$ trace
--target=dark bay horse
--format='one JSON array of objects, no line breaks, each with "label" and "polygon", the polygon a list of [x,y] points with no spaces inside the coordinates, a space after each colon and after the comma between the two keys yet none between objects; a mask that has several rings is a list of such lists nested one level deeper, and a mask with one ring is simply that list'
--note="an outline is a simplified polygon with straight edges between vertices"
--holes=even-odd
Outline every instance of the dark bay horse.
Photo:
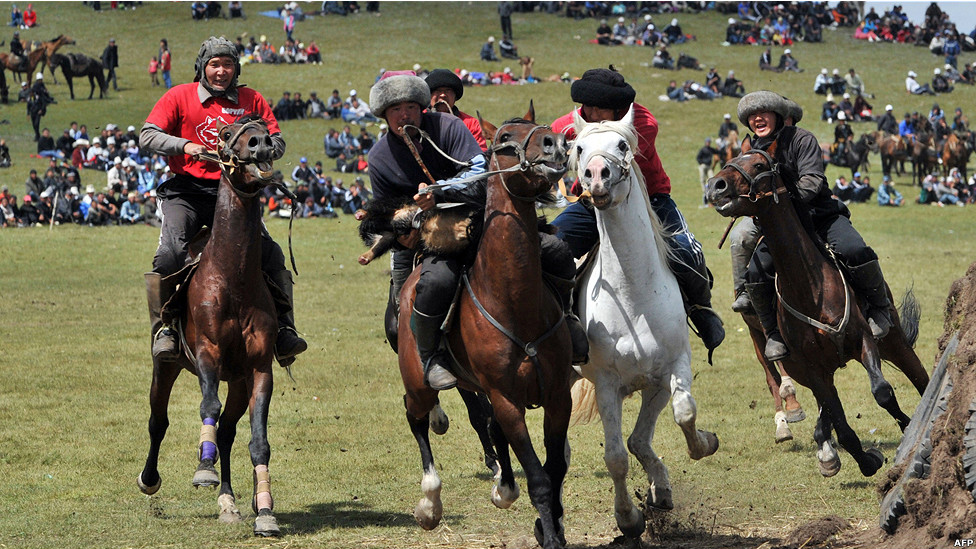
[{"label": "dark bay horse", "polygon": [[[492,432],[501,473],[492,489],[492,502],[499,508],[509,508],[519,494],[508,451],[510,446],[524,469],[531,501],[540,515],[535,528],[536,538],[545,549],[564,547],[562,485],[568,466],[567,434],[571,405],[571,340],[559,302],[543,285],[535,201],[547,193],[566,170],[567,155],[564,136],[528,121],[515,119],[499,127],[490,152],[484,229],[473,264],[468,270],[447,338],[448,346],[458,365],[459,387],[488,394],[495,416]],[[421,487],[424,494],[413,513],[423,529],[433,529],[442,519],[441,482],[435,467],[428,434],[429,413],[437,402],[437,391],[425,386],[422,367],[409,323],[419,271],[415,269],[401,291],[399,326],[399,365],[405,389],[406,417],[420,448],[423,470]],[[546,459],[544,466],[535,452],[525,421],[525,408],[543,406]]]},{"label": "dark bay horse", "polygon": [[893,169],[898,176],[904,173],[904,162],[910,158],[909,144],[904,138],[899,135],[889,134],[878,130],[871,133],[875,145],[872,151],[878,152],[881,158],[882,168],[883,175],[890,175]]},{"label": "dark bay horse", "polygon": [[844,152],[840,157],[830,154],[830,144],[821,144],[824,161],[836,166],[850,168],[852,180],[855,173],[861,170],[863,165],[866,170],[869,159],[868,156],[874,144],[870,134],[863,134],[857,141],[849,142]]},{"label": "dark bay horse", "polygon": [[934,134],[930,133],[918,133],[909,149],[910,158],[912,162],[913,174],[913,184],[918,184],[920,187],[926,175],[937,173],[938,167],[939,155],[934,142]]},{"label": "dark bay horse", "polygon": [[744,148],[743,154],[725,166],[709,183],[707,199],[723,217],[755,216],[761,226],[775,266],[778,299],[777,312],[779,328],[791,352],[791,360],[782,363],[786,372],[798,382],[812,390],[820,408],[820,415],[814,432],[821,474],[831,477],[840,470],[839,456],[830,443],[831,431],[836,430],[838,441],[857,462],[862,474],[870,477],[884,464],[884,458],[878,449],[864,450],[858,437],[848,423],[833,380],[834,373],[852,359],[859,360],[867,371],[875,400],[905,429],[911,419],[899,407],[892,388],[880,371],[881,360],[890,361],[907,376],[919,393],[923,393],[928,381],[928,375],[912,348],[918,333],[918,308],[913,295],[909,290],[899,312],[892,306],[890,312],[895,324],[883,339],[876,342],[862,312],[863,300],[854,294],[846,276],[825,250],[806,230],[782,180],[774,160],[777,146],[775,142],[768,151]]},{"label": "dark bay horse", "polygon": [[74,100],[73,81],[74,77],[87,77],[91,87],[88,99],[92,99],[97,81],[100,94],[100,99],[104,97],[107,90],[107,83],[105,79],[103,66],[100,60],[89,57],[82,54],[70,53],[66,55],[55,53],[49,57],[48,62],[53,73],[55,67],[60,68],[68,85],[71,99]]},{"label": "dark bay horse", "polygon": [[[268,413],[273,390],[272,360],[278,327],[275,307],[261,268],[263,227],[259,197],[263,188],[273,182],[272,157],[273,148],[266,124],[258,117],[251,114],[234,123],[218,127],[219,145],[216,156],[222,171],[211,233],[202,250],[196,272],[176,295],[185,295],[186,305],[182,320],[186,354],[177,361],[154,361],[149,420],[150,448],[144,469],[137,478],[141,491],[151,496],[160,488],[161,480],[157,466],[159,450],[169,423],[167,410],[172,387],[183,368],[198,376],[202,393],[199,464],[193,479],[193,486],[220,486],[218,501],[221,522],[241,522],[231,483],[230,455],[239,419],[250,406],[251,441],[249,446],[254,472],[252,507],[257,515],[254,528],[255,535],[274,536],[280,533],[273,511],[268,465],[271,451],[267,436]],[[222,414],[217,388],[222,380],[229,385]],[[222,465],[219,479],[214,466],[219,454]]]}]

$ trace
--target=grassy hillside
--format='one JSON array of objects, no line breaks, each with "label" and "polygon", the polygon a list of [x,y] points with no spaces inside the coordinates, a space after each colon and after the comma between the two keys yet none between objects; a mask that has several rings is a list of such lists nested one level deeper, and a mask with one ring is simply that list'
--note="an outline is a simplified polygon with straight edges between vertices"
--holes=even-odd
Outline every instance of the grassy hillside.
[{"label": "grassy hillside", "polygon": [[[497,511],[488,501],[490,483],[458,397],[442,396],[454,427],[432,443],[444,483],[445,520],[434,532],[422,532],[410,515],[419,496],[420,460],[403,416],[401,381],[381,328],[388,276],[383,260],[363,269],[354,261],[362,249],[350,216],[332,220],[308,220],[295,224],[297,322],[311,346],[295,367],[297,383],[279,375],[269,421],[276,509],[286,537],[274,543],[252,539],[248,526],[226,528],[216,524],[216,493],[190,489],[199,425],[197,380],[186,374],[177,383],[161,458],[162,490],[149,499],[134,484],[146,454],[150,370],[142,273],[149,269],[159,230],[147,227],[25,229],[0,231],[0,472],[6,483],[0,494],[0,543],[7,547],[327,547],[332,548],[533,547],[531,509],[521,472],[522,498],[510,511]],[[702,346],[692,337],[699,426],[717,432],[722,444],[717,454],[699,462],[688,460],[682,436],[666,410],[659,423],[654,446],[670,469],[677,509],[653,520],[655,543],[754,548],[807,520],[835,512],[863,530],[877,524],[876,478],[864,479],[848,455],[839,476],[826,480],[817,473],[812,432],[816,403],[807,389],[797,391],[810,419],[794,426],[795,442],[774,445],[771,401],[742,322],[729,311],[731,287],[728,249],[715,249],[727,222],[710,209],[702,209],[694,157],[704,137],[714,135],[725,112],[735,113],[735,99],[674,103],[657,101],[669,79],[704,78],[703,72],[650,70],[651,48],[589,45],[597,23],[537,13],[512,16],[518,51],[536,57],[536,75],[544,76],[615,64],[660,122],[658,148],[673,184],[675,198],[704,247],[716,281],[714,302],[725,318],[728,337],[708,366]],[[241,79],[275,102],[283,91],[367,91],[379,70],[413,66],[498,70],[506,64],[479,62],[478,52],[487,35],[500,35],[495,3],[383,3],[380,16],[316,17],[298,23],[296,35],[323,48],[324,65],[245,66]],[[211,35],[268,35],[277,44],[284,35],[279,21],[258,14],[275,3],[246,3],[246,21],[191,22],[187,3],[157,2],[126,11],[95,11],[80,3],[37,3],[41,27],[20,33],[29,39],[48,39],[65,32],[78,42],[64,49],[98,56],[111,36],[120,44],[120,91],[103,100],[69,100],[66,85],[48,84],[57,101],[43,121],[57,136],[73,119],[94,129],[109,123],[140,126],[163,89],[151,87],[146,67],[165,36],[174,54],[173,82],[189,82],[199,42]],[[849,30],[825,31],[826,43],[792,46],[805,74],[759,73],[757,47],[723,47],[725,15],[678,15],[684,29],[699,39],[677,48],[724,72],[733,68],[749,89],[770,88],[797,100],[806,110],[802,125],[829,142],[833,128],[818,120],[822,97],[812,94],[814,76],[821,67],[859,70],[878,110],[891,102],[897,111],[930,109],[932,99],[906,95],[902,81],[908,68],[926,76],[942,62],[922,47],[854,42]],[[896,298],[912,286],[924,309],[917,352],[925,364],[933,364],[948,287],[976,257],[971,208],[906,207],[887,210],[870,204],[852,206],[854,223],[879,255]],[[596,423],[570,430],[573,458],[565,489],[567,536],[572,547],[602,547],[616,536],[610,481],[602,460],[602,428]],[[541,121],[549,121],[570,110],[569,86],[561,83],[468,88],[458,106],[497,121],[522,113],[533,98]],[[848,418],[864,443],[878,446],[890,460],[901,436],[893,420],[874,404],[863,369],[854,364],[836,375]],[[47,164],[30,156],[35,147],[23,104],[0,105],[0,135],[10,143],[14,167],[0,171],[0,180],[20,195],[29,169]],[[277,166],[289,171],[300,156],[324,160],[321,137],[337,122],[284,121],[288,152]],[[251,488],[246,423],[242,423],[233,457],[235,489],[245,509]],[[919,399],[902,375],[885,367],[904,410],[911,411]],[[944,110],[973,108],[973,88],[936,98]],[[631,461],[630,487],[644,493],[647,483],[635,459]],[[287,222],[269,219],[269,230],[285,243]],[[541,441],[541,413],[529,413],[534,438]],[[637,404],[627,402],[625,424],[633,424]],[[910,201],[917,194],[904,180],[898,183]],[[85,172],[85,182],[99,183],[104,174]],[[871,176],[880,181],[880,161],[874,156]],[[844,172],[829,167],[830,179]]]}]

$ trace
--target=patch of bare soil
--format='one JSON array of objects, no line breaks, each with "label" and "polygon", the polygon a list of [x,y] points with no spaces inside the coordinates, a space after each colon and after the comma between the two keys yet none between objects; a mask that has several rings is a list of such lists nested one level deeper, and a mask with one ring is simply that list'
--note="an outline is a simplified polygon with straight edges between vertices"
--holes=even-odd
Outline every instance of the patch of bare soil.
[{"label": "patch of bare soil", "polygon": [[[976,263],[973,263],[964,277],[954,282],[946,303],[944,332],[939,341],[940,356],[954,333],[959,332],[959,343],[954,356],[949,362],[947,372],[953,383],[946,412],[936,419],[932,432],[931,470],[928,478],[911,480],[905,486],[904,493],[906,512],[900,519],[893,535],[885,535],[877,525],[846,540],[854,547],[887,548],[891,549],[966,546],[957,545],[957,541],[976,539],[976,503],[966,486],[963,462],[965,426],[970,417],[969,407],[976,395]],[[879,486],[879,491],[884,494],[900,476],[904,467],[891,470]]]}]

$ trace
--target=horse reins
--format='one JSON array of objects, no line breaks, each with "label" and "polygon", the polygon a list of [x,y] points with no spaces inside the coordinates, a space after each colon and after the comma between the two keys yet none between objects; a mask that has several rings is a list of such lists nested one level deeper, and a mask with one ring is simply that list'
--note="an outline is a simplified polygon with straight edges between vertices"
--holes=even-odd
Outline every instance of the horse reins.
[{"label": "horse reins", "polygon": [[760,200],[771,196],[775,203],[779,204],[779,195],[788,193],[786,187],[776,187],[774,184],[772,190],[759,192],[758,189],[758,182],[764,178],[770,177],[775,178],[779,176],[779,167],[770,154],[762,149],[752,149],[741,154],[739,158],[752,154],[760,154],[770,165],[769,169],[758,174],[754,177],[745,171],[734,159],[726,163],[723,167],[723,169],[731,167],[740,173],[750,185],[750,190],[749,194],[741,194],[737,197],[748,199],[754,203]]}]

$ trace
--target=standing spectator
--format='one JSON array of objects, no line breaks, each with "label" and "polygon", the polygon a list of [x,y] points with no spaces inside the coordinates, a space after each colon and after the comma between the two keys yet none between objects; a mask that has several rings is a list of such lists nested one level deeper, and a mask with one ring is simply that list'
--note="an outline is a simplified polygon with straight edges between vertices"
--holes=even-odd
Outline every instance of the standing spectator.
[{"label": "standing spectator", "polygon": [[159,86],[159,80],[158,76],[160,65],[157,57],[153,56],[149,62],[148,71],[150,75],[151,79],[151,83],[152,87]]},{"label": "standing spectator", "polygon": [[484,61],[497,61],[499,60],[495,53],[494,48],[494,43],[495,39],[493,36],[489,36],[487,41],[482,47],[480,54],[480,59]]},{"label": "standing spectator", "polygon": [[884,175],[882,184],[877,191],[877,201],[880,206],[888,206],[897,207],[902,205],[904,199],[901,193],[895,189],[892,183],[890,175]]},{"label": "standing spectator", "polygon": [[31,121],[35,134],[34,140],[39,141],[41,136],[39,131],[41,119],[46,113],[47,105],[56,102],[48,92],[43,80],[43,73],[39,72],[35,76],[35,80],[30,89],[30,94],[27,103],[27,114]]},{"label": "standing spectator", "polygon": [[171,55],[168,46],[168,40],[164,38],[160,40],[159,57],[159,67],[162,73],[164,84],[168,90],[172,87],[172,82],[170,73],[171,69]]},{"label": "standing spectator", "polygon": [[293,40],[293,33],[295,26],[295,17],[291,9],[284,9],[283,24],[283,28],[286,35],[286,40]]},{"label": "standing spectator", "polygon": [[118,91],[116,69],[119,65],[118,48],[114,38],[110,38],[108,43],[101,56],[101,60],[106,73],[105,80],[106,84],[111,81],[114,91]]},{"label": "standing spectator", "polygon": [[510,40],[514,38],[512,31],[511,19],[511,15],[514,10],[513,2],[509,1],[500,1],[498,4],[498,13],[500,17],[501,28],[503,37]]},{"label": "standing spectator", "polygon": [[707,183],[708,179],[714,176],[712,165],[714,156],[721,153],[711,146],[711,138],[706,137],[703,146],[699,151],[696,158],[698,164],[699,178],[702,189],[702,207],[708,207],[708,202],[706,197]]}]

